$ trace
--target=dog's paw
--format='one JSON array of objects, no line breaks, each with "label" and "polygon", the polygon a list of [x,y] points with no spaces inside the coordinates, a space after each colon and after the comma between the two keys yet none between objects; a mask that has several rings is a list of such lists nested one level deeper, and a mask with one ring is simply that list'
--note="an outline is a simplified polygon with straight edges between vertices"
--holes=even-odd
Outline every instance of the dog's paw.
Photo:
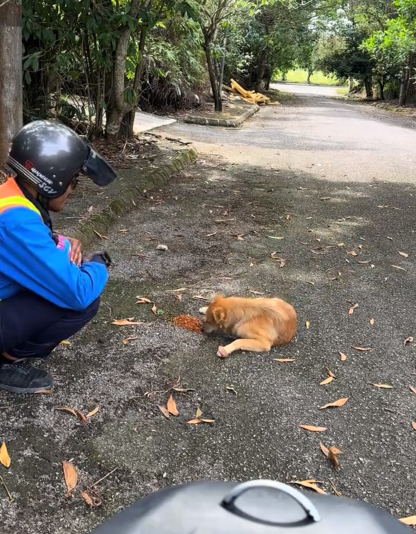
[{"label": "dog's paw", "polygon": [[217,352],[217,356],[221,358],[228,358],[229,356],[228,352],[226,351],[225,347],[221,346],[220,345]]}]

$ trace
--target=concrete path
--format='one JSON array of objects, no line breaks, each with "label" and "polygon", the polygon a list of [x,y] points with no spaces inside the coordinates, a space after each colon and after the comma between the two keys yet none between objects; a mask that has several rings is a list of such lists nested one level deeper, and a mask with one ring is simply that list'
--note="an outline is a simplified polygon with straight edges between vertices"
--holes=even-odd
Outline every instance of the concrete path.
[{"label": "concrete path", "polygon": [[279,82],[270,85],[272,89],[276,89],[283,92],[287,92],[293,94],[305,95],[324,96],[338,96],[337,89],[339,87],[333,86],[329,86],[308,84],[304,84],[286,83]]},{"label": "concrete path", "polygon": [[[416,132],[413,123],[370,108],[319,97],[300,97],[291,107],[265,108],[238,131],[178,124],[166,128],[168,136],[192,140],[200,151],[200,160],[163,190],[145,194],[134,213],[121,221],[95,248],[105,247],[115,260],[99,316],[83,333],[55,351],[46,366],[58,379],[55,394],[23,398],[0,394],[0,438],[8,442],[13,466],[1,472],[17,502],[9,503],[3,494],[0,499],[1,534],[87,534],[93,526],[139,497],[165,485],[203,478],[232,479],[270,478],[282,481],[316,479],[326,492],[366,500],[400,517],[416,514],[415,449],[416,394],[415,345],[404,340],[416,336],[415,311]],[[294,343],[266,354],[238,353],[224,361],[216,357],[217,346],[225,342],[224,336],[206,336],[176,328],[171,319],[180,313],[194,314],[218,291],[226,294],[282,296],[297,308],[300,326]],[[79,489],[93,491],[103,504],[89,511],[78,490],[66,500],[61,461],[71,459],[79,473]],[[101,410],[84,425],[70,414],[52,410],[63,404],[87,412],[99,405]],[[335,471],[319,444],[340,448],[340,469]],[[173,393],[180,415],[166,419],[159,409]],[[189,425],[198,407],[213,424]],[[349,400],[340,408],[318,409],[342,397]],[[322,433],[307,432],[298,425],[326,427]],[[118,326],[114,319],[130,319],[140,324]],[[153,304],[136,304],[138,296],[148,298]],[[168,245],[168,251],[156,251],[158,243]],[[319,385],[332,374],[336,377],[325,385]]]},{"label": "concrete path", "polygon": [[135,115],[135,119],[134,123],[133,130],[135,134],[141,133],[172,124],[177,121],[174,119],[161,117],[157,115],[144,112],[138,110]]}]

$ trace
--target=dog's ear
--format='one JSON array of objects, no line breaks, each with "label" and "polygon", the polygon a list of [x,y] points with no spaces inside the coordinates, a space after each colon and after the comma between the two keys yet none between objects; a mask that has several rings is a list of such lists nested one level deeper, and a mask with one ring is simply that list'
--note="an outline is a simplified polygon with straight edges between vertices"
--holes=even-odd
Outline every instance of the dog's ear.
[{"label": "dog's ear", "polygon": [[218,307],[213,310],[212,314],[215,321],[218,325],[222,325],[224,322],[226,316],[225,311],[225,309],[220,307]]}]

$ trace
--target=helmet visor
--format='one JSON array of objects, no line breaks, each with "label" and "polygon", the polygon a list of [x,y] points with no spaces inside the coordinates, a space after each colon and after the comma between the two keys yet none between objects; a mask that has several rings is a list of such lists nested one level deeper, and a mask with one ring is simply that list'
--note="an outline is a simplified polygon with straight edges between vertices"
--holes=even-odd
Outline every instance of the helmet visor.
[{"label": "helmet visor", "polygon": [[89,145],[89,154],[87,159],[84,163],[82,168],[82,172],[90,178],[93,182],[99,186],[103,187],[108,185],[116,179],[116,173],[110,165]]}]

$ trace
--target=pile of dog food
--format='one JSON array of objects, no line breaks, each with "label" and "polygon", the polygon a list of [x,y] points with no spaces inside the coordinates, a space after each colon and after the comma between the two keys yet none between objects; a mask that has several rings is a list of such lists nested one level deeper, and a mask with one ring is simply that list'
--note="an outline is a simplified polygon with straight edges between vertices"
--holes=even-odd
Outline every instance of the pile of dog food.
[{"label": "pile of dog food", "polygon": [[198,319],[190,315],[186,314],[184,315],[180,315],[173,318],[173,321],[176,326],[195,332],[202,333],[202,322]]}]

